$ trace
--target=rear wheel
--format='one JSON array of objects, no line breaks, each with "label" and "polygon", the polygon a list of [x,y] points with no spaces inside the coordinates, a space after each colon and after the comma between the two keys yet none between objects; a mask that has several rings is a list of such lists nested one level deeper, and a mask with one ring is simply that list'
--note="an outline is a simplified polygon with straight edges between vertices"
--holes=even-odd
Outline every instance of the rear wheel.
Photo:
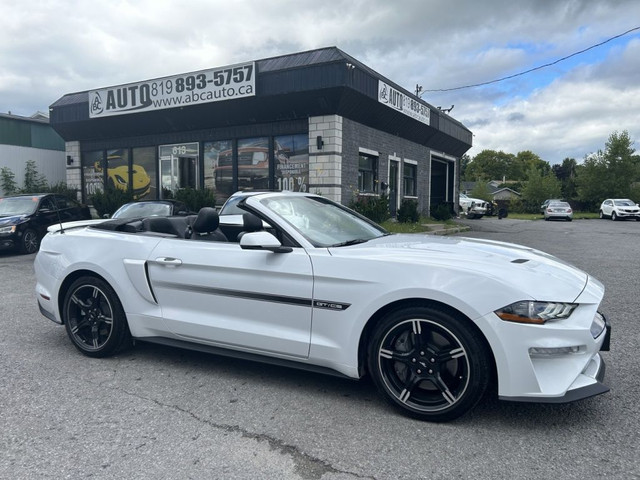
[{"label": "rear wheel", "polygon": [[599,217],[600,219],[604,219],[605,218],[604,214],[602,210],[600,210],[599,213]]},{"label": "rear wheel", "polygon": [[24,231],[20,244],[20,251],[25,254],[30,254],[38,252],[40,241],[37,232],[32,229],[28,229]]},{"label": "rear wheel", "polygon": [[466,320],[455,317],[444,311],[429,307],[414,307],[393,312],[383,319],[375,330],[368,348],[368,368],[377,387],[387,401],[410,416],[429,421],[447,421],[459,417],[475,406],[485,393],[491,377],[490,359],[486,347],[470,327],[464,324]]},{"label": "rear wheel", "polygon": [[105,281],[99,278],[87,276],[78,279],[72,283],[65,296],[63,306],[63,319],[68,335],[75,347],[87,356],[96,357],[106,357],[116,353],[130,343],[130,335],[124,310],[115,292]]}]

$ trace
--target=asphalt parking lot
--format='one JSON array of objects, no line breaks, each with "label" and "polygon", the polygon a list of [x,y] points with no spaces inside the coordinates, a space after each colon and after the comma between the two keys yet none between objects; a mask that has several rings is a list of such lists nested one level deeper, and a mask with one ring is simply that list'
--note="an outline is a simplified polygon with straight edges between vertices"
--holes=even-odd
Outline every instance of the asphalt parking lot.
[{"label": "asphalt parking lot", "polygon": [[569,223],[485,218],[460,221],[473,229],[460,235],[514,242],[545,250],[595,275],[608,288],[602,308],[614,325],[610,352],[606,352],[608,394],[567,405],[520,404],[487,399],[470,414],[449,424],[429,424],[403,417],[385,405],[369,381],[357,382],[142,343],[115,358],[100,360],[80,356],[68,340],[64,329],[41,316],[34,300],[33,257],[0,253],[0,370],[0,478],[61,478],[372,479],[534,479],[640,478],[640,430],[638,324],[640,289],[640,222],[616,222],[601,220],[575,220]]}]

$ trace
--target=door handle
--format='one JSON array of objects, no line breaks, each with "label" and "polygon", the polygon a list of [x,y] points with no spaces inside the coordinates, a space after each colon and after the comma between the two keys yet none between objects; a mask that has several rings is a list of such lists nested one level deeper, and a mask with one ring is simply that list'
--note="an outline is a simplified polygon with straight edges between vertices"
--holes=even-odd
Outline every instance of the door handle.
[{"label": "door handle", "polygon": [[157,263],[170,267],[174,267],[179,266],[182,264],[182,260],[176,258],[170,257],[159,257],[155,259]]}]

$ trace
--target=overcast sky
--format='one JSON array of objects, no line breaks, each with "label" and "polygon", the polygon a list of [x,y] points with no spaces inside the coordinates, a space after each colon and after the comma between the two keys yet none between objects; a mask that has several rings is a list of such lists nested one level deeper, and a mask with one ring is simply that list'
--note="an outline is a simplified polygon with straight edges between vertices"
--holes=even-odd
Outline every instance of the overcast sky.
[{"label": "overcast sky", "polygon": [[445,108],[455,105],[450,114],[474,132],[472,156],[487,148],[512,153],[530,149],[552,164],[571,156],[580,161],[588,154],[603,148],[611,132],[627,130],[640,151],[640,29],[554,65],[490,85],[442,92],[429,90],[450,89],[511,76],[578,52],[640,25],[640,1],[636,0],[323,0],[139,0],[0,0],[0,112],[29,116],[38,111],[48,111],[48,106],[65,94],[243,62],[334,45],[411,92],[420,84],[426,102]]}]

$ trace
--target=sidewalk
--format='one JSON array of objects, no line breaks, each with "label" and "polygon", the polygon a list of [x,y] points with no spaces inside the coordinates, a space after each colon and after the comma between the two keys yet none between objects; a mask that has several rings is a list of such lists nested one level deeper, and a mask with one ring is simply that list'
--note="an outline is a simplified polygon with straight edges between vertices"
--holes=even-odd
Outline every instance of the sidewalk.
[{"label": "sidewalk", "polygon": [[437,224],[427,224],[423,225],[430,230],[424,233],[434,235],[449,235],[467,231],[471,230],[469,226],[458,224],[455,226],[435,223]]}]

